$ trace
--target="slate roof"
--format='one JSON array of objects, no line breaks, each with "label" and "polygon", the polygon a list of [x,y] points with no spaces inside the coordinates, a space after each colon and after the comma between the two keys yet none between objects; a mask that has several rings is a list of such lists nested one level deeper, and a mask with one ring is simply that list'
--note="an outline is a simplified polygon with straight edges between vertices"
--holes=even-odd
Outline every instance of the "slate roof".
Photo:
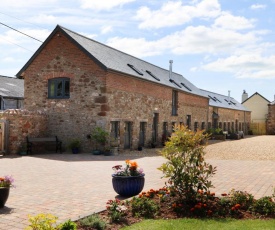
[{"label": "slate roof", "polygon": [[201,91],[204,95],[205,96],[209,98],[209,105],[214,107],[218,107],[230,109],[237,110],[246,111],[250,111],[243,105],[237,101],[233,98],[228,96],[219,94],[201,89]]},{"label": "slate roof", "polygon": [[[203,96],[200,90],[194,85],[181,75],[173,72],[171,77],[172,81],[169,80],[169,70],[167,70],[130,55],[89,38],[65,28],[58,25],[55,29],[47,39],[26,64],[18,73],[16,77],[20,77],[23,72],[28,66],[32,61],[39,53],[47,42],[57,32],[62,32],[83,51],[104,68],[108,70],[112,70],[123,73],[142,79],[168,86],[187,93]],[[128,64],[133,65],[141,74],[132,69]],[[166,64],[169,66],[168,59]]]},{"label": "slate roof", "polygon": [[2,76],[0,74],[0,96],[14,98],[23,98],[24,96],[24,80],[12,77]]}]

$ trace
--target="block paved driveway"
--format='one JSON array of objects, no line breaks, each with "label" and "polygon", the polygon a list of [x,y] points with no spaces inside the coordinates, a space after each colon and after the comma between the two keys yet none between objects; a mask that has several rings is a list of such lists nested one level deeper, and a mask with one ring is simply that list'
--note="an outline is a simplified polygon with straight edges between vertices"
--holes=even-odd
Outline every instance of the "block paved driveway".
[{"label": "block paved driveway", "polygon": [[[24,229],[28,224],[27,215],[30,214],[35,215],[41,213],[51,213],[59,217],[60,222],[70,219],[74,220],[104,209],[107,199],[113,199],[117,195],[113,190],[111,181],[112,167],[117,164],[123,164],[126,156],[96,156],[86,153],[75,155],[67,153],[63,154],[41,154],[37,155],[11,158],[7,157],[0,157],[0,175],[12,175],[15,179],[16,188],[10,190],[10,196],[4,208],[0,210],[0,230],[11,230]],[[207,159],[207,161],[219,169],[212,180],[215,187],[212,191],[219,195],[224,192],[229,192],[232,188],[249,192],[253,194],[257,198],[266,195],[272,195],[272,188],[275,184],[275,161],[218,160]],[[144,190],[157,189],[163,186],[165,179],[161,179],[162,174],[157,168],[166,160],[159,156],[143,157],[133,156],[129,159],[136,159],[138,163],[144,170],[146,174],[145,185]]]}]

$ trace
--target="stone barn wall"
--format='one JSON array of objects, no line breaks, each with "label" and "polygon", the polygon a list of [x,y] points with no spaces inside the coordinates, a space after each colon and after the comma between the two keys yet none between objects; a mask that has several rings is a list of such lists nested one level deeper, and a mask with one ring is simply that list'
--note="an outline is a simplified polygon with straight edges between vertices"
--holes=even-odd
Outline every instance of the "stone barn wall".
[{"label": "stone barn wall", "polygon": [[25,110],[14,109],[10,109],[0,113],[0,119],[7,121],[8,142],[7,151],[4,155],[14,155],[18,153],[22,144],[26,143],[26,136],[36,137],[40,137],[39,136],[43,137],[47,136],[48,132],[47,125],[48,121],[47,117],[44,113],[39,111],[33,112]]}]

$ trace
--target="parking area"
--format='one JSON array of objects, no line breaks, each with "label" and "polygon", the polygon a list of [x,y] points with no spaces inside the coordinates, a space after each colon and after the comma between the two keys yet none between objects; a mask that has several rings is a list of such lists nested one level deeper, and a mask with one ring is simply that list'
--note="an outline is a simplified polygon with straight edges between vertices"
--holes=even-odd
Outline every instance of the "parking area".
[{"label": "parking area", "polygon": [[[66,153],[62,154],[39,154],[31,156],[17,157],[6,157],[0,158],[0,175],[12,175],[15,179],[16,188],[11,189],[9,198],[4,208],[0,210],[0,230],[10,230],[24,229],[28,222],[27,217],[28,214],[35,215],[39,213],[51,213],[59,217],[59,221],[64,221],[68,219],[76,219],[104,209],[107,200],[115,198],[117,194],[113,191],[111,179],[112,170],[112,166],[123,163],[125,159],[135,159],[145,172],[145,186],[144,190],[157,189],[164,186],[165,179],[161,178],[162,174],[157,168],[166,160],[156,154],[146,156],[146,150],[142,150],[142,154],[136,153],[129,156],[95,156],[89,153],[75,154]],[[256,149],[259,143],[263,146],[268,145],[264,142],[275,142],[275,136],[268,136],[273,139],[260,137],[250,138],[236,141],[216,142],[211,143],[206,149],[207,153],[206,158],[208,162],[217,167],[217,172],[212,180],[215,187],[211,190],[218,195],[224,192],[228,192],[233,188],[237,190],[242,190],[251,193],[257,198],[267,195],[271,195],[275,181],[275,160],[271,159],[260,160],[254,159],[234,159],[231,152],[239,152],[240,146],[243,140],[242,148],[245,149],[245,145],[250,148],[253,143],[257,143]],[[224,144],[228,145],[230,157],[224,159],[210,153],[221,150]],[[263,148],[259,148],[263,157],[265,149],[269,152],[269,148]]]}]

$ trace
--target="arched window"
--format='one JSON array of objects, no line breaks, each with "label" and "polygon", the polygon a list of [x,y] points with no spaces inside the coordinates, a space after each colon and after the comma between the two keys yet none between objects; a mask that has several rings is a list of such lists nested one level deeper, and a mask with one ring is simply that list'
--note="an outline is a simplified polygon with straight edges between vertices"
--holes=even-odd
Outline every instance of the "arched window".
[{"label": "arched window", "polygon": [[55,79],[50,79],[48,82],[48,98],[53,98],[57,99],[70,98],[70,79],[68,78],[53,78]]}]

